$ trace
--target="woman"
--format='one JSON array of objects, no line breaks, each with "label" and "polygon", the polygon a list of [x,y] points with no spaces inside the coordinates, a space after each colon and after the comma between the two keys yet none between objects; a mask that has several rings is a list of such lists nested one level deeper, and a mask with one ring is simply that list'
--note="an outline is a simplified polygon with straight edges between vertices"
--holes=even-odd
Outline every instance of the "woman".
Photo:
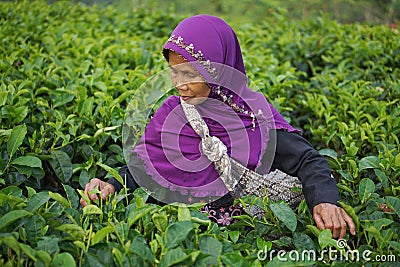
[{"label": "woman", "polygon": [[[266,177],[283,177],[287,174],[300,178],[303,193],[318,228],[331,230],[334,238],[344,238],[348,225],[351,234],[355,235],[355,225],[347,213],[338,205],[339,196],[335,181],[332,179],[328,162],[301,136],[299,131],[290,126],[260,93],[253,92],[246,84],[247,80],[240,48],[236,35],[229,25],[219,18],[207,15],[199,15],[184,20],[177,26],[164,46],[163,55],[169,63],[172,81],[180,96],[173,96],[167,99],[156,112],[146,128],[145,132],[133,151],[128,167],[121,168],[120,172],[126,179],[127,187],[133,190],[139,185],[148,188],[157,199],[166,202],[175,202],[207,201],[205,209],[219,224],[229,224],[232,220],[228,215],[241,211],[232,206],[233,197],[242,196],[251,185]],[[96,195],[88,193],[98,185],[103,198],[121,189],[121,184],[114,179],[104,182],[95,178],[86,185],[85,192],[91,200],[96,199]],[[236,180],[232,178],[235,171],[241,173]],[[241,177],[247,177],[248,183],[243,185]],[[81,199],[82,206],[87,204]]]}]

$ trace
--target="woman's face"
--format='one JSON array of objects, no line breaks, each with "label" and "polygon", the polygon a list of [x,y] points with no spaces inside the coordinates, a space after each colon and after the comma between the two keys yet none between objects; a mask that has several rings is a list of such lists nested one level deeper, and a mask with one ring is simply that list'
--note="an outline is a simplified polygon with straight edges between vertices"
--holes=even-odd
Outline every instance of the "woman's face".
[{"label": "woman's face", "polygon": [[169,63],[172,82],[177,89],[182,99],[187,103],[194,105],[201,103],[207,98],[210,92],[210,88],[198,72],[181,56],[173,51],[169,51]]}]

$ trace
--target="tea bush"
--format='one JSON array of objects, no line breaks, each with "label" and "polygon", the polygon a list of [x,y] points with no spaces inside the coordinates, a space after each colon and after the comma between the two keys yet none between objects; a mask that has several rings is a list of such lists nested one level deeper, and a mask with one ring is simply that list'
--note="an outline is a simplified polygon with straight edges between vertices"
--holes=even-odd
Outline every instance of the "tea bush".
[{"label": "tea bush", "polygon": [[[0,107],[1,111],[0,148],[0,264],[7,266],[208,266],[287,266],[300,265],[329,266],[397,265],[392,259],[399,261],[400,209],[400,147],[399,143],[400,127],[400,30],[385,25],[373,26],[358,24],[343,25],[325,18],[295,24],[277,16],[256,25],[248,24],[236,28],[243,52],[249,78],[295,127],[302,129],[304,134],[329,161],[338,184],[343,206],[357,223],[357,236],[346,236],[347,247],[340,248],[328,230],[322,231],[317,229],[304,202],[294,212],[284,203],[269,203],[268,199],[244,198],[238,202],[260,205],[267,214],[261,219],[243,215],[237,218],[238,222],[226,227],[219,227],[198,211],[199,205],[188,206],[147,204],[145,192],[137,190],[130,201],[124,191],[104,202],[79,208],[80,189],[93,177],[118,176],[115,169],[124,164],[122,145],[122,126],[127,105],[142,83],[153,74],[166,67],[160,51],[170,32],[181,19],[172,13],[138,10],[133,13],[122,13],[110,8],[89,7],[68,2],[19,1],[0,3]],[[293,262],[287,253],[285,261],[265,257],[279,248],[288,252],[310,250],[320,253],[331,245],[339,251],[347,250],[372,251],[371,260],[377,255],[396,256],[386,263],[353,259],[334,261],[326,255],[319,260]]]}]

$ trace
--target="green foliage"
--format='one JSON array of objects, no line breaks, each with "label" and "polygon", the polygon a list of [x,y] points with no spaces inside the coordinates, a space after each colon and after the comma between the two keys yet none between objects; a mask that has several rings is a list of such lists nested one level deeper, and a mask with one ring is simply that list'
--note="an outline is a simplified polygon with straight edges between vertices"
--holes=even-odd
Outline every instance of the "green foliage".
[{"label": "green foliage", "polygon": [[322,14],[343,23],[365,22],[374,24],[387,23],[394,23],[400,19],[400,0],[360,0],[356,1],[342,0],[327,1],[319,0],[243,0],[239,1],[231,0],[214,0],[205,2],[196,1],[174,0],[167,1],[157,0],[116,0],[112,1],[102,0],[80,0],[87,3],[93,3],[112,4],[123,10],[127,8],[135,10],[139,7],[154,10],[166,10],[178,14],[193,15],[206,13],[222,17],[230,22],[239,23],[257,23],[265,19],[274,19],[275,15],[282,16],[287,20],[312,20],[318,17]]},{"label": "green foliage", "polygon": [[[0,3],[0,107],[1,114],[0,148],[0,265],[13,266],[92,266],[258,266],[283,264],[277,257],[263,260],[260,254],[282,249],[286,251],[321,250],[337,245],[330,232],[317,229],[304,202],[294,212],[284,203],[269,203],[268,199],[249,197],[236,201],[244,206],[257,205],[265,211],[265,218],[255,218],[245,214],[237,217],[237,222],[226,227],[219,227],[198,210],[198,206],[183,206],[146,204],[146,194],[137,190],[131,200],[124,190],[114,197],[79,209],[79,198],[84,195],[81,189],[92,177],[120,177],[115,169],[124,163],[122,147],[122,125],[130,98],[151,75],[167,66],[159,52],[168,35],[179,20],[174,14],[139,9],[132,13],[121,13],[112,8],[89,7],[69,2],[18,1]],[[369,250],[375,254],[394,255],[400,253],[400,198],[400,143],[400,46],[398,30],[383,25],[341,24],[324,18],[293,24],[277,14],[273,24],[266,20],[235,28],[241,43],[249,79],[293,125],[303,130],[304,134],[329,161],[338,184],[343,207],[357,224],[357,236],[346,236],[348,249]],[[333,262],[325,255],[324,261],[285,262],[298,265],[346,265],[345,261]],[[138,106],[144,103],[157,104],[154,99],[160,97],[141,93],[145,101],[132,104]],[[143,116],[133,123],[143,128],[146,122]],[[351,265],[360,266],[365,262],[352,261]],[[371,266],[380,264],[370,261]]]},{"label": "green foliage", "polygon": [[56,2],[50,5],[46,4],[42,1],[1,3],[1,45],[0,52],[3,56],[0,61],[0,105],[1,115],[0,146],[2,152],[0,158],[0,174],[2,183],[17,185],[24,183],[37,189],[44,186],[60,188],[61,184],[82,185],[87,181],[87,177],[104,176],[104,171],[97,163],[104,164],[111,167],[117,167],[124,163],[121,141],[122,125],[128,101],[142,83],[154,72],[161,68],[159,51],[165,37],[178,21],[170,15],[151,13],[144,11],[133,14],[121,14],[111,8],[103,9],[63,2]]}]

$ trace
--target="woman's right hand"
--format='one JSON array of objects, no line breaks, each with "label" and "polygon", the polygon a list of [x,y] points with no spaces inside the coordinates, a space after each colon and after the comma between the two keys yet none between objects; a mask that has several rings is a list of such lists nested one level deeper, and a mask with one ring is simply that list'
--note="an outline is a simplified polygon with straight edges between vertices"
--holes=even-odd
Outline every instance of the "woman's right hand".
[{"label": "woman's right hand", "polygon": [[[88,184],[86,184],[84,192],[88,197],[91,201],[98,199],[98,195],[96,194],[91,194],[90,192],[97,187],[102,197],[102,200],[105,200],[108,195],[112,194],[116,191],[115,190],[114,186],[97,178],[92,178]],[[84,207],[91,203],[86,203],[84,199],[82,197],[80,200],[81,205]]]}]

